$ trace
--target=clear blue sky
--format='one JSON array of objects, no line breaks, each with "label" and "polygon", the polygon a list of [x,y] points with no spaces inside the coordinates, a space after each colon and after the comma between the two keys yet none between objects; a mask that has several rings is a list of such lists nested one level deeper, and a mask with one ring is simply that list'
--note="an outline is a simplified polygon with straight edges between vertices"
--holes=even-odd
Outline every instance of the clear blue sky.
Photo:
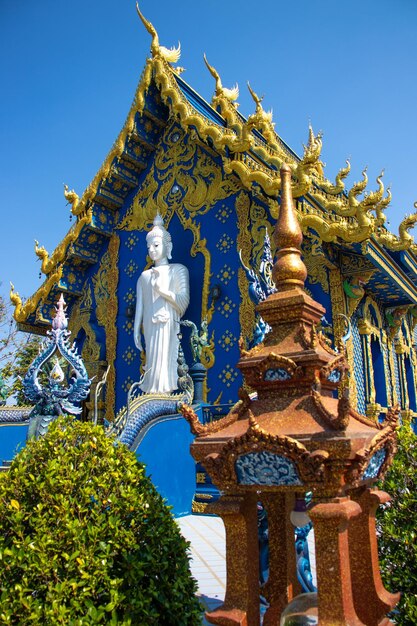
[{"label": "clear blue sky", "polygon": [[[273,108],[277,132],[300,154],[310,119],[314,129],[324,131],[323,158],[328,176],[332,178],[348,156],[353,163],[348,185],[359,179],[362,166],[369,165],[370,189],[381,168],[385,168],[385,184],[392,183],[393,200],[388,215],[394,232],[403,215],[412,211],[417,195],[417,2],[413,0],[315,0],[284,1],[280,0],[193,0],[141,0],[141,9],[159,31],[161,44],[172,46],[181,40],[184,79],[209,101],[213,92],[213,80],[203,64],[203,51],[221,74],[224,86],[240,83],[240,111],[246,116],[255,108],[246,88],[247,79],[258,94],[265,94],[264,108]],[[69,211],[62,192],[64,181],[81,195],[105,158],[127,115],[150,46],[150,38],[136,15],[134,0],[0,0],[0,192],[2,228],[0,263],[1,292],[7,292],[10,279],[22,296],[30,296],[40,284],[39,264],[32,249],[35,238],[51,252],[69,229]]]}]

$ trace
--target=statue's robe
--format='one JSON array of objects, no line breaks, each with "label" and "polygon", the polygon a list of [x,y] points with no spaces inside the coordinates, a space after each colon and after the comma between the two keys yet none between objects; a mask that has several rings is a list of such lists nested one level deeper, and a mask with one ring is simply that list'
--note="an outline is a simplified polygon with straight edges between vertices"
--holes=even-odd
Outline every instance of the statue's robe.
[{"label": "statue's robe", "polygon": [[[168,264],[145,270],[140,276],[137,283],[136,326],[142,321],[146,356],[145,375],[140,388],[147,393],[158,393],[170,392],[177,389],[177,362],[179,342],[178,335],[180,328],[179,322],[189,303],[189,278],[187,268],[180,264]],[[152,288],[151,277],[156,270],[160,276],[161,290],[168,293],[169,299],[162,297]]]}]

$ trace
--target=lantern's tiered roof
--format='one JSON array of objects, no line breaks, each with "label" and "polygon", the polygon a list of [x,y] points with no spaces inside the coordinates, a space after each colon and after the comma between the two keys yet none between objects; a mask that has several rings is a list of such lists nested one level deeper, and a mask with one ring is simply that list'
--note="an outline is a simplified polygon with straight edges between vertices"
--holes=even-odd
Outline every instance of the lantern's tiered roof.
[{"label": "lantern's tiered roof", "polygon": [[201,425],[191,407],[183,407],[183,413],[197,436],[191,448],[195,460],[205,466],[212,480],[222,492],[244,493],[249,489],[311,490],[321,497],[341,497],[359,485],[367,485],[382,475],[391,462],[395,448],[396,427],[399,411],[390,408],[383,424],[358,413],[350,404],[348,386],[348,365],[342,344],[334,351],[316,328],[326,311],[303,290],[307,272],[301,257],[302,234],[295,214],[291,192],[291,168],[285,164],[281,169],[282,184],[280,214],[274,231],[278,251],[272,277],[278,290],[258,305],[257,311],[271,328],[264,342],[247,351],[242,349],[238,367],[242,372],[246,388],[256,392],[256,398],[251,397],[242,388],[240,401],[225,418],[207,425]]}]

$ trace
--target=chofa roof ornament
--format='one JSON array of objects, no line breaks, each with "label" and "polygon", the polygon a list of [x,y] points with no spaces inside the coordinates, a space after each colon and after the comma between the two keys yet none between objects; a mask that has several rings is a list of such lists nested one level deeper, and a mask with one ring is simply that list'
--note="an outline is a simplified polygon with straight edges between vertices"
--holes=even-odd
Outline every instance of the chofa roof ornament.
[{"label": "chofa roof ornament", "polygon": [[152,58],[160,58],[169,63],[176,63],[179,61],[181,53],[181,46],[179,42],[177,47],[167,48],[159,44],[159,38],[156,30],[150,21],[146,19],[140,10],[138,2],[136,4],[136,9],[139,17],[147,30],[152,35],[151,50]]}]

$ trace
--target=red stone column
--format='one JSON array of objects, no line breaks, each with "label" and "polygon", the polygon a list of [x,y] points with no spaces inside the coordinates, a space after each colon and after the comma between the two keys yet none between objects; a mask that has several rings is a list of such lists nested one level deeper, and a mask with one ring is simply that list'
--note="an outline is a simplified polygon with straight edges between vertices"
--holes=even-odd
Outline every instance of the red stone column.
[{"label": "red stone column", "polygon": [[294,494],[272,493],[263,493],[260,497],[268,515],[269,551],[269,577],[264,587],[263,594],[268,601],[270,605],[264,616],[263,626],[276,626],[283,610],[296,594],[301,593],[301,587],[297,580],[296,565],[295,535],[293,526],[290,521],[290,516],[294,503]]},{"label": "red stone column", "polygon": [[375,514],[378,506],[390,500],[390,495],[382,491],[363,488],[350,492],[351,498],[360,505],[362,513],[352,521],[349,527],[349,547],[353,595],[356,613],[367,626],[377,626],[381,624],[388,625],[393,623],[386,617],[386,613],[393,609],[400,599],[400,593],[392,594],[384,587],[380,575],[376,531]]},{"label": "red stone column", "polygon": [[361,510],[358,504],[346,498],[334,498],[334,499],[316,504],[309,510],[309,515],[313,522],[314,527],[318,594],[318,614],[320,626],[365,626],[356,613],[353,598],[349,557],[348,528],[352,519],[360,514]]},{"label": "red stone column", "polygon": [[219,515],[224,522],[226,535],[226,567],[227,575],[226,592],[224,604],[216,610],[206,613],[206,618],[209,623],[224,626],[259,626],[260,621],[259,584],[259,557],[257,523],[257,493],[250,493],[244,496],[232,495],[223,496],[214,504],[210,506],[210,511]]}]

